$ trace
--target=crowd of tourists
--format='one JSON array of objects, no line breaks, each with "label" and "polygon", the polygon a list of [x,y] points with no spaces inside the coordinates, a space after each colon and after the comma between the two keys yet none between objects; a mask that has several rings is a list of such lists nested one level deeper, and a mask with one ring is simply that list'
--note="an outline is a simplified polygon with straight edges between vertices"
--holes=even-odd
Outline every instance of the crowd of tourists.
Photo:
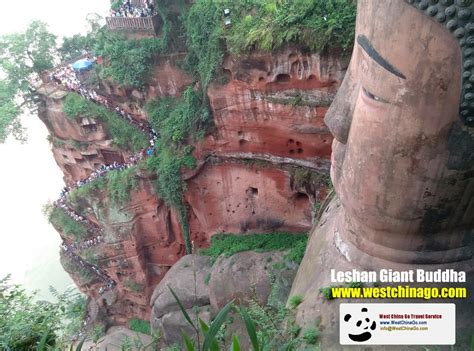
[{"label": "crowd of tourists", "polygon": [[143,0],[143,3],[141,7],[132,4],[130,0],[123,0],[123,1],[119,8],[111,9],[110,14],[111,17],[126,17],[130,18],[145,17],[151,17],[157,14],[155,7],[152,0]]},{"label": "crowd of tourists", "polygon": [[59,198],[52,204],[57,208],[61,209],[71,218],[77,222],[79,222],[84,225],[89,235],[94,236],[100,236],[103,234],[103,230],[96,224],[89,220],[85,217],[77,213],[72,207],[67,204],[67,196],[72,188],[66,186],[61,192]]},{"label": "crowd of tourists", "polygon": [[99,289],[99,295],[103,295],[106,292],[113,289],[116,285],[116,282],[97,266],[87,262],[75,253],[73,248],[65,243],[61,245],[63,251],[76,265],[81,267],[93,273],[103,284]]},{"label": "crowd of tourists", "polygon": [[75,242],[69,245],[73,250],[82,250],[90,248],[98,245],[103,242],[103,235],[99,235],[80,243]]},{"label": "crowd of tourists", "polygon": [[[71,190],[85,185],[97,179],[105,176],[112,171],[122,171],[136,165],[139,162],[148,156],[153,154],[154,147],[158,135],[147,122],[139,121],[119,106],[115,106],[109,99],[99,94],[94,90],[86,87],[82,84],[76,72],[71,65],[66,65],[58,69],[51,74],[51,79],[68,90],[76,92],[88,100],[104,106],[110,111],[115,113],[129,124],[145,133],[148,137],[149,141],[149,147],[132,156],[124,164],[116,162],[110,164],[101,166],[95,170],[86,178],[80,180],[72,187],[66,187],[61,191],[59,199],[54,202],[54,206],[65,211],[66,214],[74,220],[84,224],[89,235],[89,239],[81,243],[62,244],[63,251],[78,265],[94,273],[104,284],[99,290],[100,295],[114,288],[116,284],[107,274],[96,266],[89,263],[82,259],[75,251],[85,249],[99,244],[103,242],[103,229],[85,217],[77,213],[67,202],[67,198]],[[90,59],[95,62],[95,58]]]},{"label": "crowd of tourists", "polygon": [[74,187],[65,187],[61,190],[59,198],[52,204],[56,207],[61,209],[71,218],[77,222],[79,222],[86,226],[87,232],[94,237],[102,236],[103,232],[102,228],[100,228],[94,223],[89,220],[85,217],[77,213],[72,207],[67,204],[67,197],[71,190],[78,188],[105,176],[112,171],[121,171],[134,166],[146,156],[146,152],[141,152],[137,154],[130,156],[128,162],[123,164],[115,162],[109,165],[103,165],[91,172],[91,174],[86,178],[79,180]]},{"label": "crowd of tourists", "polygon": [[[72,65],[72,63],[59,68],[51,74],[51,80],[64,87],[68,90],[76,92],[84,98],[95,103],[102,105],[110,111],[115,112],[120,117],[132,126],[140,130],[147,135],[151,146],[153,147],[158,136],[158,135],[148,123],[144,121],[138,121],[136,118],[119,106],[114,104],[110,99],[97,93],[94,89],[90,89],[83,85]],[[93,62],[98,61],[94,56],[89,59]]]}]

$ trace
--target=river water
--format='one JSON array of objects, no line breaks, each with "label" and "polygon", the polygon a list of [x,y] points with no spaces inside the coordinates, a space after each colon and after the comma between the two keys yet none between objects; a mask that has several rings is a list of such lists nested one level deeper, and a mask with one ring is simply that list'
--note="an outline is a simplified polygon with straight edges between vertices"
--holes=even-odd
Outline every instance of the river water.
[{"label": "river water", "polygon": [[[0,279],[10,273],[14,282],[23,284],[27,290],[39,290],[39,298],[50,299],[49,285],[62,292],[72,281],[59,264],[59,250],[60,238],[42,213],[42,208],[47,202],[55,199],[63,185],[62,174],[55,162],[47,138],[47,130],[37,116],[26,115],[21,118],[27,128],[28,142],[23,144],[10,138],[5,144],[0,144]],[[0,35],[23,30],[31,20],[38,19],[48,24],[51,31],[59,37],[72,35],[86,30],[86,17],[90,12],[105,15],[110,4],[109,0],[83,0],[79,2],[71,0],[24,0],[19,2],[12,1],[3,3],[0,13]]]}]

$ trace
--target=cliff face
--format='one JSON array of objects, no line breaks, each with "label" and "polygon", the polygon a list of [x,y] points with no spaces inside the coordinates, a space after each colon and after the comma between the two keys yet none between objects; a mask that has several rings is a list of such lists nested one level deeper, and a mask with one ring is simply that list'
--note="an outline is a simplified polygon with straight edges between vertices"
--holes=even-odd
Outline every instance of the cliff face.
[{"label": "cliff face", "polygon": [[[199,167],[184,172],[186,187],[185,195],[191,239],[195,248],[208,246],[211,235],[221,232],[245,233],[281,230],[306,231],[311,228],[314,205],[325,198],[332,138],[323,121],[325,113],[343,78],[347,63],[329,56],[312,55],[295,50],[287,50],[276,54],[254,54],[247,57],[226,57],[220,78],[210,86],[208,93],[215,126],[213,131],[194,147]],[[101,306],[114,323],[124,323],[131,317],[148,319],[150,311],[149,300],[154,287],[174,263],[185,254],[184,241],[176,213],[157,196],[153,186],[154,176],[142,170],[138,172],[139,183],[125,205],[114,205],[102,190],[87,198],[77,200],[74,207],[92,222],[103,228],[103,239],[82,251],[83,260],[90,259],[117,283],[115,288],[99,294],[102,281],[78,273],[69,257],[63,257],[63,264],[81,289]],[[61,110],[66,92],[61,87],[50,84],[44,90],[44,105],[40,115],[50,131],[54,157],[63,172],[66,184],[71,185],[84,178],[101,165],[127,161],[131,153],[116,148],[101,121],[84,118],[76,120],[67,119]],[[99,82],[101,91],[125,110],[145,120],[144,104],[157,96],[179,95],[193,80],[175,65],[181,55],[159,57],[149,86],[141,91],[116,87],[108,81]]]},{"label": "cliff face", "polygon": [[210,88],[209,94],[218,136],[212,145],[213,149],[219,153],[246,152],[257,154],[263,154],[315,161],[330,159],[332,137],[324,123],[323,118],[342,80],[346,64],[332,57],[322,57],[318,55],[304,54],[298,51],[287,50],[277,54],[255,54],[245,58],[227,57],[222,68],[229,82],[223,86],[214,83]]}]

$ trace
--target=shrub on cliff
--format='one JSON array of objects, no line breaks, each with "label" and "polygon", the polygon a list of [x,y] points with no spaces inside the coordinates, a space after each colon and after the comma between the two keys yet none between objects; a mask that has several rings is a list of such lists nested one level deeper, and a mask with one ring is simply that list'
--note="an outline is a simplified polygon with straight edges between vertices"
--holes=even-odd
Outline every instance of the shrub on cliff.
[{"label": "shrub on cliff", "polygon": [[181,172],[182,167],[193,169],[196,165],[196,161],[192,154],[192,147],[185,145],[190,141],[196,140],[204,134],[209,125],[210,117],[206,102],[203,101],[202,92],[196,92],[189,86],[180,98],[167,97],[149,102],[146,107],[151,124],[160,135],[157,144],[158,156],[149,158],[146,163],[149,171],[157,174],[156,191],[167,204],[174,207],[178,213],[179,219],[186,244],[186,251],[191,254],[191,246],[186,208],[183,198],[185,184],[182,179]]},{"label": "shrub on cliff", "polygon": [[147,321],[140,319],[131,319],[129,324],[130,330],[140,333],[150,335],[151,333],[151,326],[149,321]]},{"label": "shrub on cliff", "polygon": [[89,101],[85,99],[79,95],[75,93],[69,93],[64,101],[63,111],[66,116],[71,119],[75,119],[79,117],[86,117],[90,116],[90,112],[91,108]]},{"label": "shrub on cliff", "polygon": [[267,51],[278,49],[288,44],[301,45],[309,48],[315,52],[319,52],[325,49],[336,48],[346,49],[352,44],[354,37],[356,10],[355,2],[351,0],[308,0],[258,1],[254,0],[233,2],[228,4],[233,10],[232,14],[233,22],[232,26],[227,33],[226,38],[229,50],[234,53],[239,53],[257,49]]},{"label": "shrub on cliff", "polygon": [[91,102],[76,93],[70,92],[66,98],[63,107],[63,111],[68,118],[75,119],[84,117],[101,120],[112,138],[115,145],[123,149],[134,151],[136,152],[147,147],[147,136],[142,132],[128,123],[123,119],[118,117],[116,113],[110,111],[106,108]]},{"label": "shrub on cliff", "polygon": [[106,183],[107,193],[110,199],[114,204],[121,205],[127,202],[130,198],[130,192],[138,187],[138,180],[136,176],[137,167],[132,167],[122,171],[113,171],[108,173],[106,177]]},{"label": "shrub on cliff", "polygon": [[87,234],[87,230],[81,223],[74,220],[66,214],[66,212],[61,209],[54,207],[50,205],[46,205],[44,211],[50,223],[54,225],[59,230],[67,237],[77,240],[84,238]]},{"label": "shrub on cliff", "polygon": [[275,233],[240,235],[224,233],[211,236],[211,244],[209,248],[201,250],[200,254],[216,258],[222,255],[231,256],[238,252],[249,251],[262,252],[280,250],[289,250],[287,258],[299,264],[302,260],[308,238],[306,234],[298,234],[283,232],[275,232]]},{"label": "shrub on cliff", "polygon": [[120,206],[126,203],[130,198],[130,192],[138,187],[139,183],[139,180],[136,175],[137,173],[137,167],[131,167],[124,170],[116,170],[108,172],[105,177],[100,177],[80,187],[73,189],[69,194],[69,200],[72,202],[78,202],[82,198],[89,197],[93,195],[97,195],[99,190],[107,193],[107,197],[112,205]]},{"label": "shrub on cliff", "polygon": [[209,123],[210,118],[208,109],[203,100],[201,91],[197,92],[192,89],[192,87],[188,87],[180,98],[167,97],[155,100],[147,104],[146,109],[148,113],[149,119],[154,129],[160,132],[160,137],[163,142],[167,144],[174,144],[178,146],[185,144],[188,138],[198,139],[200,132],[206,129]]},{"label": "shrub on cliff", "polygon": [[178,149],[172,148],[165,144],[159,142],[157,146],[159,151],[158,156],[154,156],[147,159],[146,164],[147,170],[158,175],[155,185],[155,190],[168,205],[174,207],[178,213],[179,219],[185,242],[187,253],[191,253],[191,245],[186,207],[184,203],[183,197],[185,185],[181,175],[181,168],[184,167],[192,169],[196,166],[196,161],[192,154],[192,148],[188,147],[183,147]]}]

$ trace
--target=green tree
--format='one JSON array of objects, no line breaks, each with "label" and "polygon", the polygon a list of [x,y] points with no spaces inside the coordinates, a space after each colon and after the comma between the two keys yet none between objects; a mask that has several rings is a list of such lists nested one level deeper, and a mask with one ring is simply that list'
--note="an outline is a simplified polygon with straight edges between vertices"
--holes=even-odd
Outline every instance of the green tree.
[{"label": "green tree", "polygon": [[24,32],[4,35],[0,37],[0,142],[4,142],[7,136],[11,135],[20,140],[24,138],[24,132],[18,117],[26,110],[35,111],[37,106],[38,98],[35,87],[38,83],[40,74],[44,71],[53,67],[56,54],[56,36],[49,32],[45,23],[34,20]]},{"label": "green tree", "polygon": [[73,59],[81,55],[85,51],[89,51],[90,49],[89,41],[87,37],[79,34],[77,34],[70,37],[65,37],[61,46],[58,50],[62,61],[68,61]]},{"label": "green tree", "polygon": [[60,295],[53,289],[58,302],[53,303],[42,301],[35,301],[35,294],[29,294],[19,285],[10,284],[9,277],[0,280],[0,350],[36,350],[40,343],[53,347],[59,348],[65,346],[71,336],[78,333],[85,314],[85,300],[81,295],[70,291]]}]

